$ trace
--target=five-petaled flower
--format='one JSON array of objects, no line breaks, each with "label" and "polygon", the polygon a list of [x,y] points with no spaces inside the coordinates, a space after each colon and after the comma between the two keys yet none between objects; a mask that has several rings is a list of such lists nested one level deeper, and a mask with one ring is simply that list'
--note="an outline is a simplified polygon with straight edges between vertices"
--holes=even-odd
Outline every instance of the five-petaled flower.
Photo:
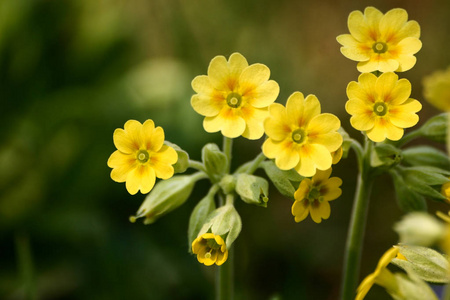
[{"label": "five-petaled flower", "polygon": [[387,72],[378,77],[370,73],[364,73],[360,75],[357,82],[353,81],[348,84],[347,91],[348,100],[345,107],[347,112],[352,115],[350,120],[351,124],[355,129],[366,132],[367,136],[374,142],[380,142],[386,139],[397,141],[402,138],[405,129],[413,126],[418,123],[419,118],[416,113],[420,110],[422,106],[419,101],[409,98],[411,91],[411,83],[406,79],[399,79],[395,73]]},{"label": "five-petaled flower", "polygon": [[338,118],[332,114],[326,113],[320,114],[321,109],[319,101],[315,95],[309,95],[305,98],[301,92],[294,92],[287,101],[286,106],[276,103],[272,104],[269,108],[269,116],[264,123],[264,127],[268,138],[263,145],[263,152],[267,158],[275,158],[275,162],[278,168],[285,170],[295,168],[300,175],[307,177],[312,176],[316,173],[316,169],[322,170],[326,170],[330,168],[332,164],[332,152],[336,151],[341,146],[343,139],[341,135],[337,132],[340,126],[340,122]]},{"label": "five-petaled flower", "polygon": [[342,45],[341,50],[342,54],[351,60],[358,61],[357,69],[361,72],[371,72],[375,71],[388,72],[402,72],[410,69],[416,64],[416,57],[414,56],[421,48],[422,44],[419,39],[420,35],[420,25],[415,21],[407,21],[408,17],[407,12],[403,9],[398,8],[390,10],[384,15],[377,9],[373,7],[366,7],[364,14],[360,11],[354,11],[349,15],[348,22],[348,27],[351,34],[342,34],[337,37],[337,41]]},{"label": "five-petaled flower", "polygon": [[360,284],[357,289],[357,295],[355,300],[363,300],[371,288],[375,283],[393,292],[398,291],[397,281],[394,274],[391,273],[387,268],[388,265],[395,257],[406,260],[404,256],[400,254],[398,248],[393,247],[386,251],[383,255],[379,261],[375,271],[367,276]]},{"label": "five-petaled flower", "polygon": [[225,243],[223,239],[220,235],[216,235],[212,233],[206,233],[199,236],[193,241],[192,246],[192,252],[197,255],[198,261],[208,266],[215,264],[219,266],[223,264],[227,260],[228,256],[228,251]]},{"label": "five-petaled flower", "polygon": [[223,56],[216,56],[210,63],[207,75],[196,76],[192,82],[192,86],[196,94],[191,97],[191,105],[196,112],[204,116],[203,127],[208,132],[220,132],[228,138],[234,138],[241,136],[252,140],[261,138],[264,133],[263,122],[269,113],[267,107],[275,101],[279,93],[279,86],[275,81],[269,80],[270,74],[269,68],[262,64],[254,64],[249,66],[247,61],[240,53],[233,53],[228,60]]},{"label": "five-petaled flower", "polygon": [[295,201],[292,207],[292,213],[297,223],[303,220],[310,214],[314,222],[321,223],[322,219],[328,219],[330,215],[330,206],[329,202],[338,198],[342,193],[340,186],[342,185],[342,181],[340,178],[336,177],[329,178],[331,174],[332,170],[331,168],[325,171],[318,171],[311,179],[307,178],[303,179],[294,195]]},{"label": "five-petaled flower", "polygon": [[150,120],[145,121],[144,124],[134,120],[130,120],[125,123],[124,129],[116,129],[113,136],[114,142],[117,149],[109,158],[107,163],[109,167],[114,168],[111,172],[111,178],[117,182],[126,182],[126,188],[130,194],[135,195],[139,190],[144,194],[150,192],[155,183],[156,177],[163,179],[167,179],[173,176],[174,172],[173,166],[177,161],[177,154],[174,149],[164,144],[164,130],[160,127],[155,127],[154,122]]}]

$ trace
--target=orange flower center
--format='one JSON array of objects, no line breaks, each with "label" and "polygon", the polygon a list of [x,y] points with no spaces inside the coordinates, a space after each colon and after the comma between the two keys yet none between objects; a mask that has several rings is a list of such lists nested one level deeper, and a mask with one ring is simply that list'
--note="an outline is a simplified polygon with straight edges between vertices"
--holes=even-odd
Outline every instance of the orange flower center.
[{"label": "orange flower center", "polygon": [[379,54],[384,53],[386,52],[388,48],[386,43],[382,42],[377,42],[373,44],[372,48],[374,52]]},{"label": "orange flower center", "polygon": [[375,114],[381,117],[382,116],[386,115],[388,110],[386,104],[383,102],[378,102],[374,104],[373,110]]},{"label": "orange flower center", "polygon": [[231,92],[227,97],[226,101],[227,101],[228,106],[232,107],[233,108],[238,108],[241,104],[242,100],[242,96],[240,94],[233,92]]},{"label": "orange flower center", "polygon": [[137,153],[136,157],[139,162],[143,164],[147,162],[149,160],[150,156],[148,152],[149,151],[143,150],[139,150]]}]

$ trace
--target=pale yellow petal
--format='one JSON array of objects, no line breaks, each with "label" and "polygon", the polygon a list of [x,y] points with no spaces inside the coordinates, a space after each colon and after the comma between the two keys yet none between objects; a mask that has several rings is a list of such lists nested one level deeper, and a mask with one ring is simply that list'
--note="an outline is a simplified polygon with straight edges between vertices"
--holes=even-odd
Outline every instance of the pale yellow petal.
[{"label": "pale yellow petal", "polygon": [[403,9],[397,8],[389,11],[381,18],[379,26],[380,32],[383,40],[387,42],[391,42],[391,41],[406,23],[408,18],[407,12]]},{"label": "pale yellow petal", "polygon": [[320,204],[319,209],[319,210],[321,218],[325,220],[329,218],[330,216],[331,210],[330,205],[328,201],[324,201]]},{"label": "pale yellow petal", "polygon": [[305,125],[309,123],[312,119],[319,115],[321,111],[321,106],[318,98],[314,95],[311,94],[306,97],[304,101],[303,120],[303,124]]},{"label": "pale yellow petal", "polygon": [[350,33],[356,40],[360,42],[364,42],[369,41],[370,37],[368,33],[370,29],[368,25],[365,21],[364,14],[360,11],[354,11],[349,14],[348,21],[348,26]]},{"label": "pale yellow petal", "polygon": [[281,104],[275,103],[270,106],[269,109],[270,117],[266,118],[264,122],[264,129],[266,133],[271,139],[279,141],[283,140],[291,134],[291,130],[290,125],[288,122],[286,110]]},{"label": "pale yellow petal", "polygon": [[322,203],[318,203],[317,199],[311,206],[310,204],[310,213],[311,217],[315,223],[321,223],[322,219],[322,213],[320,207],[324,204]]},{"label": "pale yellow petal", "polygon": [[305,199],[308,192],[312,183],[311,179],[307,178],[306,178],[301,181],[299,186],[297,190],[295,191],[294,196],[295,200],[301,201],[301,200]]},{"label": "pale yellow petal", "polygon": [[408,37],[403,39],[398,43],[397,47],[402,55],[412,55],[418,52],[422,47],[422,43],[418,38],[412,37]]},{"label": "pale yellow petal", "polygon": [[178,155],[174,149],[166,145],[164,145],[159,152],[151,155],[149,163],[154,170],[157,177],[163,179],[167,179],[173,176],[174,170],[172,165],[176,163]]},{"label": "pale yellow petal", "polygon": [[247,66],[248,68],[248,63],[245,57],[241,54],[237,52],[230,54],[228,65],[229,63],[230,73],[231,74],[233,78],[234,77],[238,78],[241,73]]},{"label": "pale yellow petal", "polygon": [[408,128],[413,126],[417,124],[419,120],[419,116],[415,113],[421,110],[422,106],[420,102],[411,98],[401,105],[393,107],[389,109],[389,117],[392,124],[398,127],[403,128]]},{"label": "pale yellow petal", "polygon": [[199,94],[205,95],[209,95],[215,92],[215,90],[211,83],[211,82],[208,76],[204,75],[201,75],[197,76],[192,80],[191,85],[194,91]]},{"label": "pale yellow petal", "polygon": [[419,38],[420,36],[420,25],[415,21],[408,21],[396,34],[396,38],[400,40],[406,38],[406,37],[410,37]]},{"label": "pale yellow petal", "polygon": [[275,162],[278,168],[282,170],[289,170],[293,168],[298,164],[299,160],[300,159],[299,154],[293,147],[293,142],[287,140],[280,143],[279,150],[280,150],[277,155],[275,159]]},{"label": "pale yellow petal", "polygon": [[226,103],[224,97],[218,94],[213,97],[209,95],[200,94],[196,94],[191,97],[191,105],[196,112],[203,116],[212,117],[217,115]]},{"label": "pale yellow petal", "polygon": [[281,146],[281,141],[279,142],[277,142],[269,138],[265,140],[262,146],[262,150],[264,154],[266,157],[271,159],[275,158],[278,154],[280,150]]},{"label": "pale yellow petal", "polygon": [[278,96],[280,90],[278,83],[272,80],[270,80],[260,85],[255,88],[250,92],[246,94],[244,98],[247,97],[247,101],[253,106],[259,108],[266,107],[270,105],[275,101]]},{"label": "pale yellow petal", "polygon": [[387,138],[394,141],[399,140],[403,135],[403,129],[397,127],[392,124],[388,119],[384,118],[376,118],[376,121],[374,127],[370,130],[366,132],[368,137],[373,141],[376,142],[381,142],[385,140]]},{"label": "pale yellow petal", "polygon": [[375,37],[375,36],[378,32],[379,28],[379,24],[383,16],[383,13],[382,13],[377,9],[374,7],[370,7],[370,6],[365,8],[364,12],[365,20],[367,23],[370,29],[369,35],[373,38]]},{"label": "pale yellow petal", "polygon": [[224,107],[220,113],[216,116],[212,117],[206,117],[203,122],[204,130],[210,133],[220,131],[225,136],[230,138],[234,138],[239,136],[245,131],[246,125],[244,119],[234,112],[232,108]]},{"label": "pale yellow petal", "polygon": [[379,76],[376,82],[375,88],[379,96],[379,100],[383,101],[384,102],[390,102],[391,98],[391,93],[394,89],[396,85],[399,76],[392,72],[386,72],[388,73],[384,73]]},{"label": "pale yellow petal", "polygon": [[342,144],[343,140],[342,135],[337,132],[329,132],[331,133],[322,134],[314,136],[308,138],[308,142],[312,144],[319,144],[325,146],[328,150],[329,152],[333,152],[339,149]]},{"label": "pale yellow petal", "polygon": [[307,128],[308,136],[308,137],[313,138],[318,135],[330,133],[330,132],[335,131],[339,129],[341,124],[339,119],[334,115],[329,113],[322,113],[324,114],[317,115],[312,118],[309,123]]},{"label": "pale yellow petal", "polygon": [[369,101],[364,101],[359,98],[349,98],[351,99],[346,102],[345,107],[346,111],[351,115],[364,115],[371,116],[373,112],[373,103]]},{"label": "pale yellow petal", "polygon": [[399,63],[399,67],[397,70],[397,72],[403,72],[411,69],[416,63],[417,59],[415,56],[411,55],[402,55],[397,59]]},{"label": "pale yellow petal", "polygon": [[117,149],[109,158],[107,163],[109,167],[114,168],[111,171],[111,177],[114,181],[119,182],[125,182],[128,174],[131,170],[135,168],[137,164],[136,159],[134,154],[124,154]]},{"label": "pale yellow petal", "polygon": [[270,76],[270,71],[268,67],[262,64],[256,63],[258,64],[253,64],[245,68],[240,75],[239,80],[239,90],[240,94],[245,95],[253,90],[257,87],[268,81]]},{"label": "pale yellow petal", "polygon": [[304,107],[304,97],[302,93],[300,92],[294,92],[294,93],[290,95],[287,101],[286,106],[288,121],[291,124],[295,124],[295,125],[300,127],[303,125],[302,122]]},{"label": "pale yellow petal", "polygon": [[330,168],[326,170],[318,170],[312,179],[314,183],[315,186],[317,186],[321,185],[326,182],[331,174],[332,170],[332,168]]},{"label": "pale yellow petal", "polygon": [[391,105],[399,105],[405,102],[409,97],[411,93],[411,84],[408,80],[403,78],[404,79],[400,79],[390,93],[391,94],[386,94],[385,101]]},{"label": "pale yellow petal", "polygon": [[[332,163],[332,159],[330,151],[323,145],[317,144],[311,144],[307,146],[309,147],[302,147],[308,149],[308,153],[310,158],[311,158],[315,165],[317,169],[322,170],[326,170],[330,168],[331,168]],[[303,157],[304,151],[302,151],[301,156],[302,154],[302,159]]]},{"label": "pale yellow petal", "polygon": [[145,123],[142,129],[142,138],[144,142],[144,146],[146,150],[148,150],[152,152],[156,152],[160,150],[163,145],[165,138],[164,130],[160,127],[159,126],[155,128],[151,126],[145,126],[146,124]]},{"label": "pale yellow petal", "polygon": [[341,53],[346,57],[352,60],[357,61],[366,61],[370,59],[370,49],[364,44],[358,42],[354,37],[349,34],[342,34],[337,37],[337,41],[344,46],[340,48]]},{"label": "pale yellow petal", "polygon": [[122,129],[116,129],[113,134],[113,139],[115,147],[120,151],[126,154],[130,154],[134,153],[138,150],[140,146],[136,140],[131,138],[129,134],[128,134]]},{"label": "pale yellow petal", "polygon": [[[216,90],[226,91],[230,90],[229,85],[235,84],[231,76],[227,60],[224,56],[215,56],[211,61],[208,68],[208,76],[211,84],[213,88],[218,89]],[[236,80],[237,83],[237,77]]]},{"label": "pale yellow petal", "polygon": [[148,193],[153,187],[155,183],[155,174],[154,169],[147,165],[139,165],[131,171],[128,175],[126,182],[126,188],[128,192],[132,195],[136,194],[140,190],[144,194]]},{"label": "pale yellow petal", "polygon": [[245,120],[246,126],[245,130],[242,135],[242,136],[251,140],[255,140],[261,138],[264,134],[264,121],[269,115],[268,108],[255,108],[249,105],[241,109],[241,117]]},{"label": "pale yellow petal", "polygon": [[301,158],[298,165],[295,168],[296,171],[301,175],[305,177],[309,177],[313,176],[316,172],[316,166],[314,162],[310,156],[307,156],[301,155]]}]

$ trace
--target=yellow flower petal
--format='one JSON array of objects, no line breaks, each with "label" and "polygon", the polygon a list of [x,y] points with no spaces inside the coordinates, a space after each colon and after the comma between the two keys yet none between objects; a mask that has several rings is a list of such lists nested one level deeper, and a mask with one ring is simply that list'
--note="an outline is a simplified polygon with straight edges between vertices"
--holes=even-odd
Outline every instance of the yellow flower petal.
[{"label": "yellow flower petal", "polygon": [[191,105],[195,111],[201,115],[205,116],[210,117],[216,116],[221,110],[226,103],[223,97],[219,95],[213,96],[200,94],[196,94],[191,97]]},{"label": "yellow flower petal", "polygon": [[[303,120],[303,124],[307,124],[314,118],[319,115],[321,111],[321,107],[320,103],[318,99],[315,95],[310,94],[305,98],[304,103]],[[311,126],[308,126],[309,129],[311,129]]]},{"label": "yellow flower petal", "polygon": [[350,33],[357,41],[362,42],[366,42],[369,38],[369,37],[368,33],[370,29],[368,25],[365,21],[365,19],[363,13],[359,11],[354,11],[349,14],[348,21],[348,26]]},{"label": "yellow flower petal", "polygon": [[339,129],[341,124],[339,119],[336,116],[329,113],[324,113],[319,115],[315,115],[310,121],[307,128],[309,138],[313,138],[319,135],[326,134]]},{"label": "yellow flower petal", "polygon": [[208,76],[204,75],[199,75],[201,76],[197,76],[192,80],[191,85],[194,91],[199,94],[205,95],[209,95],[215,92],[215,90],[211,83],[211,82]]},{"label": "yellow flower petal", "polygon": [[417,59],[415,56],[409,55],[402,55],[402,56],[398,58],[399,63],[400,65],[398,69],[397,68],[397,72],[403,72],[408,70],[412,68],[416,63]]},{"label": "yellow flower petal", "polygon": [[286,109],[280,104],[274,102],[269,108],[270,117],[266,118],[264,122],[264,128],[266,133],[270,138],[274,140],[279,141],[283,140],[291,134],[291,129],[287,117]]},{"label": "yellow flower petal", "polygon": [[306,178],[301,181],[299,186],[297,190],[295,191],[294,196],[295,200],[301,201],[301,200],[305,199],[312,183],[311,184],[311,179],[307,178]]},{"label": "yellow flower petal", "polygon": [[246,125],[244,119],[237,114],[233,112],[233,109],[229,107],[224,107],[220,113],[216,116],[212,117],[206,117],[203,122],[204,130],[210,133],[220,131],[225,136],[231,138],[235,138],[239,136],[245,131]]},{"label": "yellow flower petal", "polygon": [[401,54],[412,55],[417,53],[422,47],[422,43],[418,38],[412,37],[408,37],[403,39],[399,42],[397,46],[400,50]]},{"label": "yellow flower petal", "polygon": [[405,102],[409,97],[411,93],[411,83],[406,79],[400,79],[392,90],[385,95],[390,95],[385,99],[388,101],[384,101],[392,105],[399,105]]},{"label": "yellow flower petal", "polygon": [[249,106],[248,108],[242,108],[241,111],[242,117],[245,121],[246,125],[245,131],[242,134],[242,136],[251,140],[255,140],[261,138],[264,134],[264,120],[268,117],[269,113],[267,108],[253,108]]},{"label": "yellow flower petal", "polygon": [[408,21],[396,34],[397,39],[403,39],[409,37],[418,38],[416,39],[420,38],[420,28],[419,24],[415,21]]},{"label": "yellow flower petal", "polygon": [[292,142],[288,141],[284,141],[280,143],[279,150],[275,159],[275,162],[278,168],[282,170],[289,170],[295,167],[299,162],[299,153],[293,149],[292,144]]},{"label": "yellow flower petal", "polygon": [[262,108],[266,107],[270,105],[275,101],[278,96],[279,92],[279,84],[272,80],[269,80],[260,85],[244,95],[249,99],[247,101],[254,107],[258,108]]},{"label": "yellow flower petal", "polygon": [[299,200],[295,201],[291,209],[291,212],[292,214],[295,218],[295,222],[298,222],[296,223],[303,221],[309,214],[309,202],[308,204],[307,200],[302,200],[298,201]]},{"label": "yellow flower petal", "polygon": [[300,92],[294,92],[294,93],[290,95],[286,103],[286,106],[287,116],[289,119],[289,123],[300,127],[304,125],[302,120],[304,112],[304,97],[302,93]]},{"label": "yellow flower petal", "polygon": [[392,72],[382,73],[381,75],[377,80],[375,86],[378,95],[380,100],[384,102],[390,102],[391,94],[395,87],[398,80],[398,75]]},{"label": "yellow flower petal", "polygon": [[172,165],[176,163],[178,155],[174,149],[166,145],[163,145],[160,151],[151,155],[150,162],[151,166],[154,170],[157,177],[163,179],[167,179],[172,177],[174,173],[174,169]]},{"label": "yellow flower petal", "polygon": [[394,126],[389,120],[382,118],[377,118],[374,126],[371,130],[367,131],[367,135],[372,141],[377,142],[381,142],[385,140],[387,138],[394,141],[398,140],[403,136],[404,130],[401,128]]},{"label": "yellow flower petal", "polygon": [[390,120],[392,124],[398,127],[404,128],[408,128],[413,126],[417,124],[419,120],[419,118],[416,112],[420,111],[422,106],[419,101],[409,98],[403,105],[395,106],[389,110],[389,114]]},{"label": "yellow flower petal", "polygon": [[[330,208],[328,203],[327,202],[319,203],[318,203],[317,199],[316,202],[311,205],[310,206],[310,213],[311,217],[315,223],[321,223],[322,219],[327,219],[323,217],[321,206],[325,204],[323,203],[327,203],[328,205],[328,209]],[[330,212],[330,210],[327,211]],[[329,213],[328,216],[329,218]]]},{"label": "yellow flower petal", "polygon": [[330,168],[326,170],[318,170],[312,179],[315,186],[319,186],[321,185],[328,180],[330,175],[331,175],[332,169],[333,168]]},{"label": "yellow flower petal", "polygon": [[131,170],[135,168],[136,164],[136,160],[134,154],[125,154],[118,150],[114,151],[108,160],[107,164],[110,168],[114,168],[111,172],[111,179],[117,182],[125,182],[128,174]]},{"label": "yellow flower petal", "polygon": [[126,188],[128,192],[132,195],[136,194],[140,190],[142,194],[148,193],[153,187],[155,183],[156,178],[155,177],[155,172],[152,168],[147,165],[139,165],[128,173],[126,184]]},{"label": "yellow flower petal", "polygon": [[208,68],[208,77],[211,84],[214,89],[221,90],[226,90],[230,91],[235,86],[237,82],[230,82],[230,72],[227,60],[224,56],[215,56],[211,61]]},{"label": "yellow flower petal", "polygon": [[268,81],[270,76],[270,71],[268,67],[262,64],[256,63],[258,64],[253,64],[245,68],[240,75],[239,80],[239,90],[240,94],[245,96],[249,92],[255,89],[255,87],[259,86]]},{"label": "yellow flower petal", "polygon": [[113,136],[114,144],[117,149],[123,153],[127,154],[131,154],[135,152],[135,151],[139,149],[140,145],[134,140],[122,129],[116,129],[114,132]]},{"label": "yellow flower petal", "polygon": [[336,199],[341,196],[342,192],[343,191],[339,188],[342,184],[342,180],[340,178],[336,177],[332,177],[326,181],[322,187],[321,191],[321,195],[323,196],[325,201],[331,201]]},{"label": "yellow flower petal", "polygon": [[156,152],[160,150],[163,145],[165,139],[164,130],[160,127],[159,126],[155,128],[153,122],[149,123],[148,124],[146,120],[142,128],[142,140],[146,142],[143,143],[144,148],[152,152]]},{"label": "yellow flower petal", "polygon": [[383,40],[390,42],[406,23],[408,18],[407,12],[403,9],[398,8],[388,11],[381,19],[379,25],[380,32]]},{"label": "yellow flower petal", "polygon": [[342,34],[337,37],[337,41],[344,46],[340,48],[341,53],[346,57],[352,60],[357,61],[366,61],[370,59],[370,50],[372,49],[359,42],[350,34]]}]

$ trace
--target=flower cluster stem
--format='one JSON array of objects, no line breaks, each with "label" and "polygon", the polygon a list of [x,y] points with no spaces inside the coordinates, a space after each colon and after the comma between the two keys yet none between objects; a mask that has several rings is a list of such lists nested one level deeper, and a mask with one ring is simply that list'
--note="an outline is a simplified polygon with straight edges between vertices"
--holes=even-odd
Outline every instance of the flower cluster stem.
[{"label": "flower cluster stem", "polygon": [[216,266],[216,300],[233,300],[234,286],[233,278],[234,276],[234,263],[233,246],[228,251],[228,258],[226,262],[220,266]]},{"label": "flower cluster stem", "polygon": [[372,148],[372,144],[366,140],[363,157],[361,161],[357,182],[357,184],[347,239],[344,261],[343,279],[341,287],[341,300],[349,300],[354,299],[359,275],[360,265],[368,210],[369,202],[373,179],[370,173],[370,156]]},{"label": "flower cluster stem", "polygon": [[36,290],[34,265],[33,262],[30,243],[28,235],[22,233],[18,233],[15,237],[15,241],[16,245],[18,261],[20,275],[25,294],[25,298],[31,300],[37,299],[37,294]]},{"label": "flower cluster stem", "polygon": [[232,152],[232,148],[233,140],[230,138],[224,136],[223,139],[223,151],[227,159],[227,168],[226,173],[229,174],[230,172],[231,166]]}]

